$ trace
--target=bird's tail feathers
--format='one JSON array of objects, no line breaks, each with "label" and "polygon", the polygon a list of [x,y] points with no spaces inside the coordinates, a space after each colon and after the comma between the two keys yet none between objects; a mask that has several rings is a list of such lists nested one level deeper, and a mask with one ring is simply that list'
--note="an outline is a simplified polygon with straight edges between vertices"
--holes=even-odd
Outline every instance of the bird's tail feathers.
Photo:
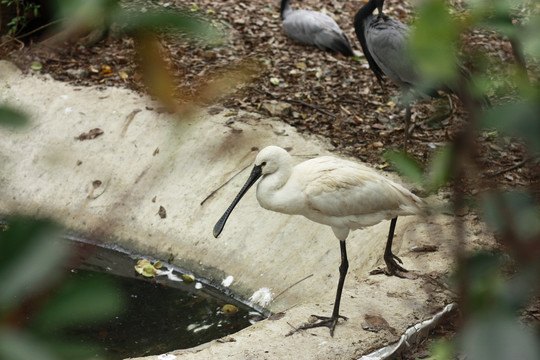
[{"label": "bird's tail feathers", "polygon": [[406,204],[402,205],[402,209],[410,214],[426,217],[435,215],[447,212],[448,204],[446,203],[436,196],[430,196],[425,198],[421,198],[415,195],[414,202],[410,204]]},{"label": "bird's tail feathers", "polygon": [[348,39],[344,34],[342,37],[337,38],[332,42],[331,46],[331,50],[337,52],[338,52],[347,57],[355,56],[352,48]]},{"label": "bird's tail feathers", "polygon": [[401,194],[406,198],[402,198],[401,203],[400,210],[403,211],[403,215],[411,215],[428,216],[433,213],[432,206],[431,204],[427,202],[425,198],[422,198],[416,195],[409,191]]}]

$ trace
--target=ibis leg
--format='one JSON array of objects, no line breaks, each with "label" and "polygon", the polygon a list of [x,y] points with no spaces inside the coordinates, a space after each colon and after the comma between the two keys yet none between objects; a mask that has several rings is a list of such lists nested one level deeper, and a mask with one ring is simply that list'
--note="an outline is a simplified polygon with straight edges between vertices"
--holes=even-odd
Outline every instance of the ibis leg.
[{"label": "ibis leg", "polygon": [[397,221],[397,216],[391,220],[389,232],[384,254],[384,259],[387,266],[388,275],[398,275],[398,271],[407,272],[407,270],[397,263],[396,260],[402,264],[402,262],[400,258],[393,254],[391,249],[396,225]]},{"label": "ibis leg", "polygon": [[337,324],[339,318],[348,319],[346,317],[339,315],[340,302],[345,279],[348,269],[349,265],[347,257],[346,248],[346,241],[340,241],[341,253],[341,263],[339,269],[340,274],[333,311],[331,317],[320,316],[316,315],[311,315],[318,319],[318,322],[310,324],[306,324],[298,328],[292,332],[287,335],[290,335],[299,330],[303,330],[318,327],[328,327],[330,330],[330,334],[333,338],[334,331]]}]

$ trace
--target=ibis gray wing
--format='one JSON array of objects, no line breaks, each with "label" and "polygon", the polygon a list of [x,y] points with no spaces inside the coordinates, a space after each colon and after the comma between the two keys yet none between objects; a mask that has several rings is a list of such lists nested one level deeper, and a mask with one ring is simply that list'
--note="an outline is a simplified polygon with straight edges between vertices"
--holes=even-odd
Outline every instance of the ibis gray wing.
[{"label": "ibis gray wing", "polygon": [[315,11],[303,10],[298,10],[288,13],[283,20],[282,25],[285,33],[292,39],[305,44],[316,46],[322,50],[329,50],[341,52],[345,55],[352,55],[352,49],[346,36],[334,20],[327,15]]},{"label": "ibis gray wing", "polygon": [[370,26],[366,26],[365,37],[373,58],[385,75],[400,86],[413,86],[418,83],[418,76],[406,51],[406,46],[410,30],[407,26],[400,22],[393,19],[384,19],[377,17],[373,17]]}]

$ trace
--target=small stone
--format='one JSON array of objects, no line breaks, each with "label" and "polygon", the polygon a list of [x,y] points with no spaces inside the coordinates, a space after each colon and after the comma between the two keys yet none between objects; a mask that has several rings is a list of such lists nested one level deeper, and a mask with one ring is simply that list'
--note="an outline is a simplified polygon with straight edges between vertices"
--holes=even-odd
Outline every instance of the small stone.
[{"label": "small stone", "polygon": [[291,107],[292,106],[288,103],[282,102],[266,102],[268,103],[263,103],[262,107],[272,116],[277,116],[286,114],[290,111]]}]

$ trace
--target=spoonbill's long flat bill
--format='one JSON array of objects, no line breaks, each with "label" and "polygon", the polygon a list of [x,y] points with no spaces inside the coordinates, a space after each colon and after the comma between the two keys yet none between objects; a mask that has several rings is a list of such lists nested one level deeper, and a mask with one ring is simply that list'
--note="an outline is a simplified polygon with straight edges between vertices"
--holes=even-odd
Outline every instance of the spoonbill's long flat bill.
[{"label": "spoonbill's long flat bill", "polygon": [[422,214],[423,201],[404,187],[390,180],[371,169],[354,162],[328,156],[311,159],[294,166],[291,155],[285,149],[275,146],[269,146],[258,152],[252,172],[247,181],[231,204],[213,228],[213,236],[219,237],[232,210],[247,191],[258,179],[262,178],[257,187],[257,200],[263,208],[282,213],[294,215],[302,215],[313,221],[330,226],[336,237],[340,240],[341,254],[340,276],[333,311],[331,317],[316,316],[320,321],[298,328],[304,329],[322,326],[329,327],[332,336],[340,315],[339,310],[341,295],[348,268],[346,249],[346,239],[350,230],[359,229],[376,224],[383,220],[391,220],[390,229],[384,253],[384,258],[389,274],[396,274],[400,271],[407,272],[396,260],[403,263],[391,250],[395,226],[398,215]]}]

